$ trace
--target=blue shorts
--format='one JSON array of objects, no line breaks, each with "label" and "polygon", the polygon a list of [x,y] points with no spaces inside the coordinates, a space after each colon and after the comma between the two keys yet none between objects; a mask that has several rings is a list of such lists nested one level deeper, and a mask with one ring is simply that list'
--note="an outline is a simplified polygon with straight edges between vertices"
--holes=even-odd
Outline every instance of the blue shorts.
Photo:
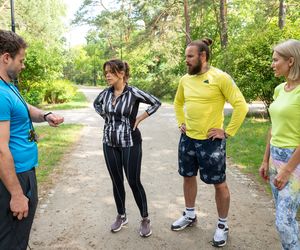
[{"label": "blue shorts", "polygon": [[186,135],[182,133],[179,143],[178,151],[179,163],[179,167],[178,171],[180,175],[186,177],[197,176],[198,170],[200,174],[200,179],[204,182],[208,184],[216,184],[223,183],[226,179],[226,139],[219,139],[211,140],[213,139],[199,140],[190,138]]}]

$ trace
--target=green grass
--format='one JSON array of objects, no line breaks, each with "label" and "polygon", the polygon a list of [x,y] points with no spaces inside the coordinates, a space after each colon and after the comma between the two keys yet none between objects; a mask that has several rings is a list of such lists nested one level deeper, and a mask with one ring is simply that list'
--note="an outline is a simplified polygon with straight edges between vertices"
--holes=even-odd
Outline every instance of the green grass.
[{"label": "green grass", "polygon": [[58,164],[62,158],[65,152],[67,152],[74,143],[78,140],[79,136],[79,132],[83,125],[62,125],[57,128],[53,128],[48,126],[40,126],[35,128],[38,134],[40,139],[38,144],[39,152],[39,166],[37,169],[37,178],[39,182],[44,182],[48,180],[49,175]]},{"label": "green grass", "polygon": [[[270,127],[270,123],[268,120],[255,118],[246,118],[243,124],[236,135],[228,140],[227,141],[227,149],[226,147],[227,156],[229,156],[234,164],[237,164],[241,171],[245,173],[255,177],[258,181],[265,189],[271,195],[271,189],[269,183],[262,180],[262,179],[259,175],[258,170],[261,164],[263,157],[265,149],[267,133]],[[300,208],[297,214],[297,219],[300,223]],[[225,117],[225,124],[228,124],[229,120],[229,117]]]},{"label": "green grass", "polygon": [[88,102],[85,95],[82,92],[78,91],[77,90],[76,94],[73,99],[69,102],[58,104],[43,104],[38,107],[44,110],[60,110],[73,109],[84,108],[88,106]]},{"label": "green grass", "polygon": [[[237,134],[233,137],[227,140],[227,154],[230,158],[233,163],[239,166],[242,172],[255,176],[258,181],[262,183],[261,177],[259,176],[258,171],[262,161],[265,149],[267,133],[270,127],[270,123],[268,120],[255,118],[246,118],[243,124],[240,128]],[[229,117],[225,117],[225,124],[228,124],[229,120]]]},{"label": "green grass", "polygon": [[174,101],[173,99],[166,98],[162,98],[159,100],[163,103],[165,103],[173,105]]}]

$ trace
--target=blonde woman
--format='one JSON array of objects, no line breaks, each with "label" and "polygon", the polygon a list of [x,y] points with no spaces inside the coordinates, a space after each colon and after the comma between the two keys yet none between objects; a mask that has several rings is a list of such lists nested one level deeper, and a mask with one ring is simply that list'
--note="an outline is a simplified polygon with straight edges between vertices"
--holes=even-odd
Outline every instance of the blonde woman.
[{"label": "blonde woman", "polygon": [[269,109],[272,125],[269,135],[263,161],[259,171],[262,178],[270,180],[273,196],[275,200],[276,216],[276,226],[279,233],[283,250],[300,250],[299,231],[298,224],[296,220],[296,216],[300,201],[300,41],[291,39],[283,42],[274,47],[273,56],[272,68],[276,77],[285,77],[286,81],[275,88],[274,95],[274,100]]}]

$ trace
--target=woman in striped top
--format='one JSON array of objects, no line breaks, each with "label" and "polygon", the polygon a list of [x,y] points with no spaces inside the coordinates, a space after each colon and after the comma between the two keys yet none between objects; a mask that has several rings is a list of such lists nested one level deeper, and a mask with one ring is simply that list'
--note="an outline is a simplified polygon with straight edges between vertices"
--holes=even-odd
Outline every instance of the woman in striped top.
[{"label": "woman in striped top", "polygon": [[[157,98],[135,87],[129,86],[127,82],[129,78],[129,67],[127,63],[117,59],[105,62],[103,66],[104,74],[107,81],[110,86],[102,91],[94,101],[94,107],[97,113],[105,119],[103,135],[103,149],[106,163],[113,185],[113,192],[118,214],[115,221],[111,226],[111,232],[118,232],[128,221],[126,216],[125,201],[125,194],[123,173],[123,169],[134,196],[136,202],[142,217],[140,229],[140,236],[147,237],[151,235],[150,221],[148,218],[148,212],[146,195],[140,179],[142,152],[142,141],[141,134],[138,128],[140,122],[157,111],[161,104]],[[151,105],[141,115],[137,115],[140,103],[145,103]]]}]

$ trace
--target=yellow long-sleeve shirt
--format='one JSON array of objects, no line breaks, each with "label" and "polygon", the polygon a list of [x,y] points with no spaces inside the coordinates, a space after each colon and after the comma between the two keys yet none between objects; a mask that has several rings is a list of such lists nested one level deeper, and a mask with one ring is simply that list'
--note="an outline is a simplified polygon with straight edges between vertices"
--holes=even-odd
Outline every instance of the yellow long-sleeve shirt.
[{"label": "yellow long-sleeve shirt", "polygon": [[179,126],[184,123],[187,129],[186,133],[190,138],[202,140],[207,138],[208,130],[212,128],[223,128],[223,124],[224,116],[223,111],[226,100],[233,106],[233,112],[231,120],[226,129],[225,132],[231,136],[235,135],[238,129],[241,125],[248,111],[248,107],[242,94],[230,76],[226,73],[214,67],[211,67],[206,73],[199,75],[191,75],[187,74],[181,78],[178,87],[174,102],[174,106],[177,120]]}]

